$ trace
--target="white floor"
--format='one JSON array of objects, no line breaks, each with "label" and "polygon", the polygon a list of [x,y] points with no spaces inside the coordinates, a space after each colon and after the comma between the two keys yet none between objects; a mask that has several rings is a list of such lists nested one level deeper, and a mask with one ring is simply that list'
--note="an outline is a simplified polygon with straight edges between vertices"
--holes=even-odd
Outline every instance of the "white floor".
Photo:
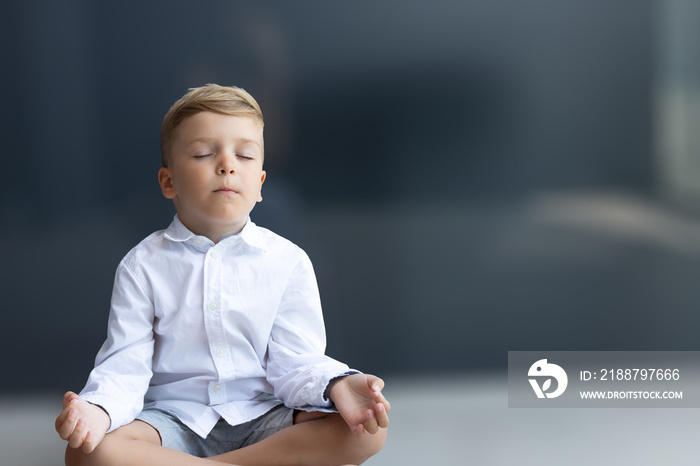
[{"label": "white floor", "polygon": [[[700,465],[700,409],[513,409],[507,407],[507,386],[505,373],[460,376],[388,377],[385,393],[392,404],[390,436],[386,448],[366,465],[531,465],[535,466],[588,465]],[[53,425],[60,401],[60,394],[29,398],[0,397],[0,466],[62,466],[64,445],[54,432]]]}]

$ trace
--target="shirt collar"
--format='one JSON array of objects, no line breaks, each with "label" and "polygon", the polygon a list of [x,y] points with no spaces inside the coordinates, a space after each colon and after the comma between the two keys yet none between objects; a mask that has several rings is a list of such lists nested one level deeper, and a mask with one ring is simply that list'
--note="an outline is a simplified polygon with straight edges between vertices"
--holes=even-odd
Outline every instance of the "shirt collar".
[{"label": "shirt collar", "polygon": [[[223,239],[222,242],[230,241],[233,238],[238,237],[244,241],[248,245],[263,251],[267,250],[265,241],[258,227],[248,218],[246,223],[241,232],[236,235]],[[199,238],[211,243],[211,240],[196,235],[187,228],[180,220],[176,214],[172,222],[164,232],[164,236],[168,239],[175,242],[187,242]]]},{"label": "shirt collar", "polygon": [[243,241],[252,247],[259,249],[263,251],[267,251],[266,242],[260,230],[253,221],[249,218],[247,222],[241,231],[237,236],[240,236]]},{"label": "shirt collar", "polygon": [[182,223],[179,219],[177,215],[175,215],[172,222],[169,226],[164,232],[164,236],[168,239],[172,241],[179,242],[185,242],[191,239],[196,235],[187,229]]}]

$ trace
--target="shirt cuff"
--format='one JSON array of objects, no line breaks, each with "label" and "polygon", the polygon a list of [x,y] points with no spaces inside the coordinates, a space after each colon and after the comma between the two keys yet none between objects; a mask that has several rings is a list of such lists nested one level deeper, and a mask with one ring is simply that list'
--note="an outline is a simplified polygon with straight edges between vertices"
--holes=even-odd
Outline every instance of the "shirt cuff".
[{"label": "shirt cuff", "polygon": [[124,411],[121,403],[109,397],[93,392],[89,392],[85,393],[81,393],[79,396],[86,401],[103,409],[110,419],[110,426],[106,433],[109,433],[126,424],[132,421],[134,419],[129,419],[129,414]]}]

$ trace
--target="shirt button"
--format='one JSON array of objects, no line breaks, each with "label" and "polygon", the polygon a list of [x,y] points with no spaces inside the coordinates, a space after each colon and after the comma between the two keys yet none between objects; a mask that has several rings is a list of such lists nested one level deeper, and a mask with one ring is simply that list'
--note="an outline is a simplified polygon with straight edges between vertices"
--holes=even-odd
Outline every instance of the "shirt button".
[{"label": "shirt button", "polygon": [[209,309],[212,310],[216,310],[217,308],[217,303],[215,302],[211,302],[209,305]]},{"label": "shirt button", "polygon": [[195,238],[193,241],[194,244],[198,246],[202,244],[202,240],[198,238]]},{"label": "shirt button", "polygon": [[213,391],[218,393],[221,389],[221,385],[220,384],[216,384],[215,386],[214,384]]},{"label": "shirt button", "polygon": [[218,357],[222,357],[224,354],[224,350],[220,348],[218,350],[217,348],[216,354]]},{"label": "shirt button", "polygon": [[218,253],[215,251],[211,251],[211,252],[210,256],[215,259],[218,257]]}]

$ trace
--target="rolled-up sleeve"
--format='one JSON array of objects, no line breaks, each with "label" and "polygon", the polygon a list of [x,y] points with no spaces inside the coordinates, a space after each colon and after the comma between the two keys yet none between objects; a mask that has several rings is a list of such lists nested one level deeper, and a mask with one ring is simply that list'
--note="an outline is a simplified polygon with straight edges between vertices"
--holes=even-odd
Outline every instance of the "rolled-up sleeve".
[{"label": "rolled-up sleeve", "polygon": [[302,256],[291,274],[281,300],[268,344],[266,367],[266,378],[274,388],[275,396],[288,406],[299,409],[333,411],[332,403],[324,397],[324,392],[330,381],[339,376],[358,372],[351,370],[348,366],[325,355],[326,339],[320,299],[317,283],[311,262],[303,252]]},{"label": "rolled-up sleeve", "polygon": [[108,335],[96,358],[96,363],[80,396],[89,402],[100,406],[109,414],[111,421],[109,432],[132,421],[143,409],[143,400],[152,376],[152,362],[154,347],[153,329],[154,313],[153,299],[126,261],[122,260],[116,272],[108,324]]}]

